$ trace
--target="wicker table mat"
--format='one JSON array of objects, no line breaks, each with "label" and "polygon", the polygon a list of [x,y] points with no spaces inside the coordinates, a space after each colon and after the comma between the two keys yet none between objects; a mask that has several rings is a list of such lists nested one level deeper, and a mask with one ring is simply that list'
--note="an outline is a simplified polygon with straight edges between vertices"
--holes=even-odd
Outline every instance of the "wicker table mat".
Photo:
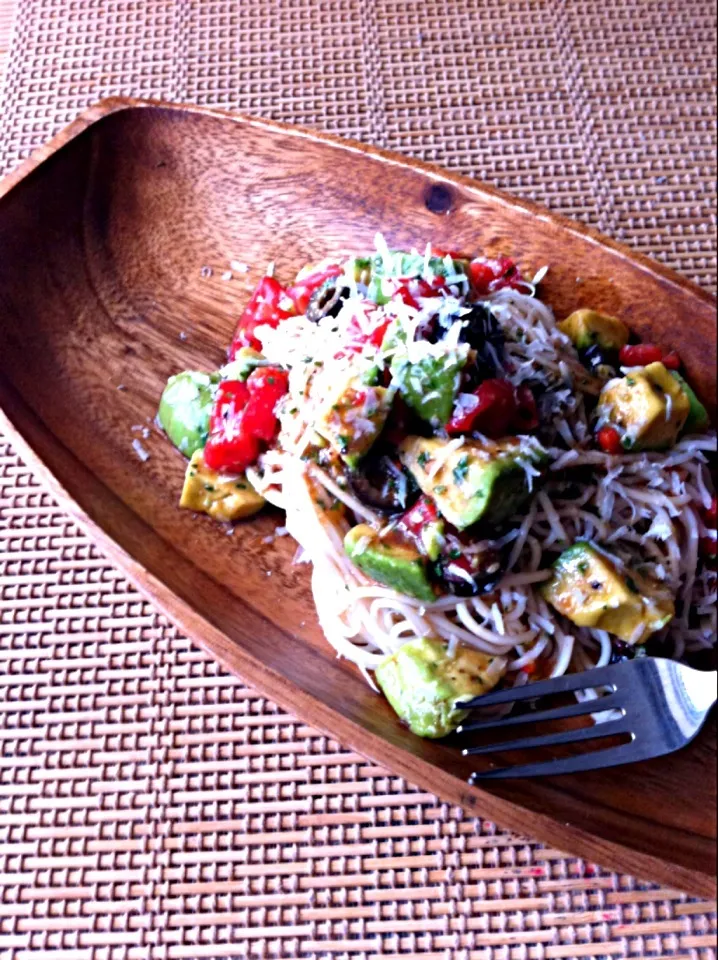
[{"label": "wicker table mat", "polygon": [[[464,815],[324,738],[228,675],[147,605],[60,511],[8,446],[0,442],[0,957],[69,960],[220,957],[466,957],[475,960],[588,957],[715,958],[715,905],[598,868]],[[450,3],[403,0],[257,0],[250,2],[167,0],[20,0],[1,109],[0,169],[9,168],[92,101],[116,92],[221,105],[357,137],[466,172],[582,219],[669,263],[709,289],[715,289],[715,7],[704,0]]]}]

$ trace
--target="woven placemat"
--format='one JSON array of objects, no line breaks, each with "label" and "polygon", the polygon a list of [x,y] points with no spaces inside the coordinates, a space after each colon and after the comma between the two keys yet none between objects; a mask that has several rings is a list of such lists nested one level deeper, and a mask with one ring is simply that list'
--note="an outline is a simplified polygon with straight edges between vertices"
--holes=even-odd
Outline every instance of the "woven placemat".
[{"label": "woven placemat", "polygon": [[[588,957],[715,958],[715,905],[600,869],[461,813],[324,738],[227,674],[145,603],[41,489],[8,445],[0,445],[0,956],[15,960],[128,960],[223,957],[469,958],[476,960]],[[258,0],[251,2],[168,0],[20,0],[1,109],[0,168],[8,169],[91,102],[110,94],[130,94],[235,107],[249,113],[320,127],[459,169],[591,223],[678,268],[708,289],[715,289],[715,9],[712,0],[446,3],[405,0]]]}]

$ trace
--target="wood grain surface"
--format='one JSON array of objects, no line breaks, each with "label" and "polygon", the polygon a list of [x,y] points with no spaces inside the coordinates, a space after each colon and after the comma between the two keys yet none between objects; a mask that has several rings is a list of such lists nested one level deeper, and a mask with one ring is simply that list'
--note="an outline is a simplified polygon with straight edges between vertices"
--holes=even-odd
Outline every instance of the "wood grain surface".
[{"label": "wood grain surface", "polygon": [[[711,724],[690,748],[670,758],[581,776],[467,787],[468,764],[453,747],[412,737],[351,667],[336,659],[316,625],[306,570],[290,564],[294,548],[285,538],[263,543],[278,521],[270,513],[226,536],[209,520],[195,518],[175,507],[185,464],[151,423],[166,376],[186,367],[213,369],[221,360],[239,311],[268,261],[275,261],[280,278],[289,279],[301,264],[329,253],[369,247],[378,228],[395,247],[433,243],[514,255],[527,272],[551,263],[545,296],[559,315],[589,304],[619,314],[641,336],[680,350],[690,376],[715,415],[715,301],[659,265],[529,205],[426,166],[308,132],[197,108],[174,109],[115,100],[93,109],[9,178],[0,189],[0,399],[18,446],[67,509],[160,608],[239,675],[302,717],[368,756],[470,810],[605,864],[706,895],[715,889],[715,725]],[[150,429],[146,464],[133,453],[132,441],[144,425]],[[222,280],[223,267],[233,258],[251,265],[248,274]],[[443,212],[430,212],[439,185]],[[205,264],[215,268],[210,278],[201,276]]]}]

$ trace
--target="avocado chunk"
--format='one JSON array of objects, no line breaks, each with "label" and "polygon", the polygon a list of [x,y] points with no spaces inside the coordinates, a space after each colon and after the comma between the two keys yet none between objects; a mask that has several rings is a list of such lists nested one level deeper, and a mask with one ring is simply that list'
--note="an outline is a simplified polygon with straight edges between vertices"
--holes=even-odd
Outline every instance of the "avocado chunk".
[{"label": "avocado chunk", "polygon": [[628,575],[610,554],[586,541],[578,541],[562,553],[554,563],[552,579],[542,586],[541,592],[548,603],[578,626],[589,627],[606,631],[631,644],[641,643],[671,620],[675,612],[672,598],[632,570]]},{"label": "avocado chunk", "polygon": [[618,318],[589,309],[581,309],[574,312],[564,320],[558,323],[557,327],[572,340],[577,349],[586,349],[595,344],[607,350],[617,350],[628,343],[630,332],[627,326]]},{"label": "avocado chunk", "polygon": [[538,442],[533,440],[528,443],[508,438],[495,442],[466,441],[460,446],[456,446],[454,441],[410,436],[400,446],[400,456],[403,464],[411,473],[424,494],[433,497],[439,511],[451,524],[462,530],[481,520],[496,525],[508,518],[525,502],[531,492],[527,472],[535,471],[546,461],[546,453]]},{"label": "avocado chunk", "polygon": [[219,379],[218,375],[192,371],[185,371],[174,376],[170,377],[161,397],[158,414],[159,421],[172,444],[187,457],[191,457],[195,451],[204,447],[208,435],[210,415],[213,401],[214,387]]},{"label": "avocado chunk", "polygon": [[709,420],[706,408],[701,402],[687,381],[677,371],[670,371],[672,376],[676,380],[687,397],[689,402],[689,412],[683,429],[685,433],[695,433],[705,431],[709,424]]},{"label": "avocado chunk", "polygon": [[436,596],[429,580],[425,561],[417,549],[398,537],[382,540],[373,528],[365,524],[361,524],[352,528],[344,538],[345,551],[354,564],[368,576],[377,582],[406,595],[414,597],[427,603],[434,602]]},{"label": "avocado chunk", "polygon": [[468,711],[457,709],[455,703],[485,694],[497,684],[505,672],[507,662],[505,657],[487,655],[467,645],[459,644],[453,656],[449,656],[446,642],[433,637],[417,638],[404,644],[397,652],[385,658],[376,669],[375,677],[387,699],[398,715],[416,735],[429,738],[440,738],[452,732],[467,715]]},{"label": "avocado chunk", "polygon": [[[391,362],[392,377],[407,404],[424,420],[435,426],[445,425],[451,417],[460,382],[460,373],[468,358],[468,345],[464,344],[459,348],[426,353],[415,361],[409,360],[409,354],[399,349]],[[429,348],[442,346],[421,343],[415,345]]]},{"label": "avocado chunk", "polygon": [[252,371],[266,362],[264,356],[259,352],[249,347],[242,347],[236,353],[233,360],[221,368],[219,372],[223,380],[233,380],[246,381]]},{"label": "avocado chunk", "polygon": [[685,426],[690,412],[690,401],[685,391],[661,362],[655,362],[643,368],[631,369],[626,376],[609,381],[600,393],[597,409],[599,426],[609,423],[619,430],[624,448],[628,450],[661,450],[672,446]]},{"label": "avocado chunk", "polygon": [[[371,447],[381,431],[391,408],[394,394],[393,389],[365,384],[361,374],[352,373],[337,389],[330,389],[327,395],[322,397],[313,428],[336,450],[347,465],[353,468]],[[327,381],[331,388],[331,379]]]},{"label": "avocado chunk", "polygon": [[266,502],[254,489],[244,475],[221,475],[207,467],[204,462],[202,450],[196,450],[187,467],[180,503],[181,508],[205,513],[217,520],[226,522],[247,518],[258,512]]}]

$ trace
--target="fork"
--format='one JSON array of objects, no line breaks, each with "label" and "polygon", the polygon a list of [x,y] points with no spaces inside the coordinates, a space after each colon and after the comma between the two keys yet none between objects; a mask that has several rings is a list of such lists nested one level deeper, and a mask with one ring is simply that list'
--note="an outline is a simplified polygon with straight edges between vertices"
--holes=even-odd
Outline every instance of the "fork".
[{"label": "fork", "polygon": [[469,780],[556,775],[603,768],[647,759],[670,753],[689,743],[697,734],[718,697],[716,671],[699,671],[672,660],[650,657],[636,659],[504,690],[492,692],[455,704],[463,710],[532,701],[552,695],[606,687],[604,696],[566,705],[502,718],[467,720],[457,728],[457,734],[598,714],[592,726],[468,747],[462,751],[465,756],[577,743],[619,735],[630,736],[629,742],[573,756],[474,772]]}]

